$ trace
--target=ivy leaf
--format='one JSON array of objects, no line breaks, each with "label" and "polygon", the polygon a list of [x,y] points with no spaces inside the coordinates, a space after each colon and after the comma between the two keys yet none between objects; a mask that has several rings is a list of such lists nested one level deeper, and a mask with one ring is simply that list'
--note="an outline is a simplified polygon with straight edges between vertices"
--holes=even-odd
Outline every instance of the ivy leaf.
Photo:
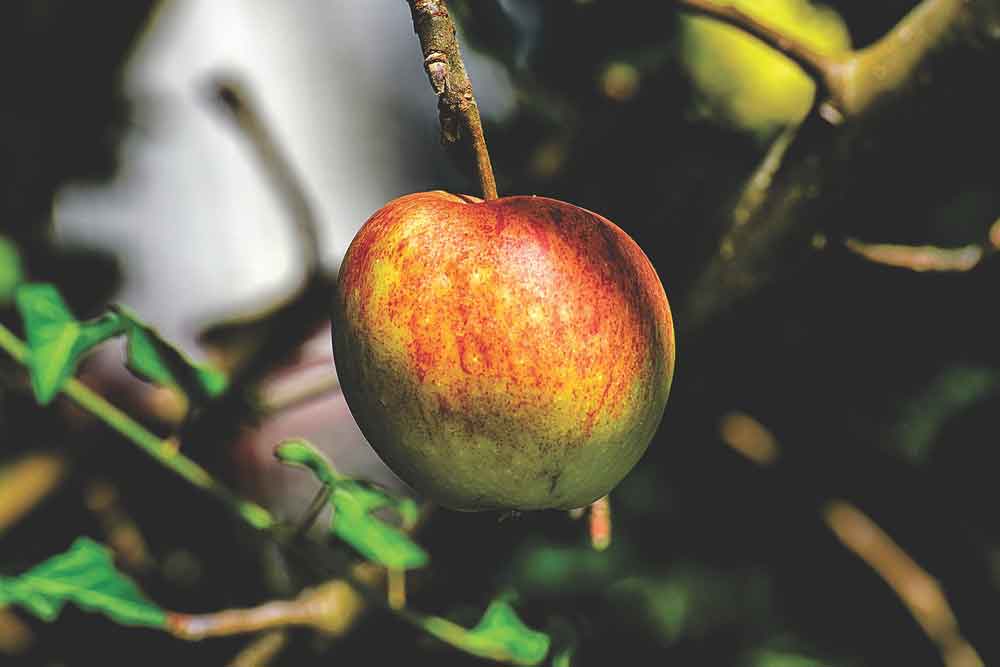
[{"label": "ivy leaf", "polygon": [[202,402],[223,392],[228,384],[225,374],[208,365],[196,364],[144,322],[131,310],[121,305],[114,305],[111,310],[120,317],[128,339],[127,348],[127,368],[142,379],[156,384],[178,388],[193,402]]},{"label": "ivy leaf", "polygon": [[18,577],[0,577],[0,604],[18,604],[48,623],[54,620],[68,601],[83,609],[101,613],[120,624],[162,629],[166,627],[167,616],[165,612],[144,598],[133,582],[115,569],[109,550],[90,539],[81,537],[76,540],[67,552],[52,557]]},{"label": "ivy leaf", "polygon": [[404,570],[423,567],[430,561],[427,553],[403,532],[373,516],[370,512],[386,506],[396,507],[399,502],[380,491],[368,488],[355,481],[338,483],[332,490],[331,501],[334,510],[331,522],[332,532],[352,546],[367,559],[391,568]]},{"label": "ivy leaf", "polygon": [[81,358],[96,345],[123,332],[120,319],[112,313],[88,322],[80,322],[72,315],[58,291],[53,285],[45,283],[27,283],[18,287],[15,294],[16,304],[24,322],[28,346],[30,350],[29,368],[34,394],[41,405],[49,404],[65,382],[74,373]]},{"label": "ivy leaf", "polygon": [[427,553],[403,532],[374,515],[375,510],[390,508],[402,518],[404,526],[412,526],[417,517],[417,505],[412,499],[394,497],[369,484],[347,478],[339,474],[325,457],[309,443],[303,440],[290,440],[282,443],[275,450],[276,457],[284,463],[307,468],[331,490],[329,502],[332,508],[331,532],[349,544],[367,559],[393,569],[413,569],[425,566],[430,561]]},{"label": "ivy leaf", "polygon": [[419,623],[428,633],[470,654],[489,659],[521,665],[536,665],[542,662],[549,650],[551,640],[547,634],[531,629],[523,623],[509,603],[496,599],[488,608],[479,623],[469,631],[446,619],[432,616],[420,619]]}]

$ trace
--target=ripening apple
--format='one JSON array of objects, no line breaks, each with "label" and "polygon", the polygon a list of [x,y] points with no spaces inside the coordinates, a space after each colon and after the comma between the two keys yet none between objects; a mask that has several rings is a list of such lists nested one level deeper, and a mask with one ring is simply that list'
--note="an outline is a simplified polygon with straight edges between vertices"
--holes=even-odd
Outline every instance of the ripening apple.
[{"label": "ripening apple", "polygon": [[333,309],[334,359],[348,405],[367,439],[395,473],[434,502],[458,510],[574,508],[584,506],[609,492],[636,464],[659,426],[671,385],[675,351],[673,326],[668,302],[655,270],[633,239],[604,217],[568,203],[542,197],[516,196],[489,201],[437,191],[407,195],[389,203],[366,222],[351,244],[341,266]]},{"label": "ripening apple", "polygon": [[[813,82],[799,67],[782,55],[739,29],[706,17],[685,15],[681,20],[681,56],[700,96],[700,103],[714,116],[731,124],[766,136],[784,125],[800,121],[810,109],[815,89]],[[851,45],[849,33],[842,19],[833,9],[805,0],[730,0],[730,4],[824,55],[834,55],[848,50]]]}]

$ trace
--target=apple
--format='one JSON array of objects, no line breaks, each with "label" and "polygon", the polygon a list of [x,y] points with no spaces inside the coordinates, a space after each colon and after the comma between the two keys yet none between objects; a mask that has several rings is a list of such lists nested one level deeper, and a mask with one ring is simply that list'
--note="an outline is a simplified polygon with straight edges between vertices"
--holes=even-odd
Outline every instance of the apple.
[{"label": "apple", "polygon": [[[739,29],[706,17],[685,15],[681,20],[681,58],[692,79],[700,98],[700,103],[711,115],[732,125],[766,136],[785,125],[800,121],[811,108],[815,89],[812,80],[787,58]],[[804,0],[731,0],[728,4],[744,11],[822,54],[833,55],[851,48],[850,36],[843,20],[833,9]]]},{"label": "apple", "polygon": [[406,195],[389,203],[367,221],[351,243],[340,269],[332,316],[334,360],[348,405],[367,440],[395,473],[421,493],[441,505],[457,510],[526,510],[582,507],[607,494],[637,463],[659,426],[671,385],[675,354],[673,325],[667,298],[656,272],[637,244],[610,220],[572,204],[537,196],[511,196],[490,201],[436,191]]}]

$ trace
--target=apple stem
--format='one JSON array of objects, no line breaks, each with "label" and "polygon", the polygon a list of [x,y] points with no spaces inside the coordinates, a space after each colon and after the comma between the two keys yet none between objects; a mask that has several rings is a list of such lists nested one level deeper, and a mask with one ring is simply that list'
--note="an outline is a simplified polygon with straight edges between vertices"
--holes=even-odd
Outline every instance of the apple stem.
[{"label": "apple stem", "polygon": [[473,93],[471,82],[462,59],[456,36],[456,29],[444,0],[407,0],[410,8],[415,31],[421,44],[424,66],[433,90],[438,97],[439,114],[442,142],[445,146],[461,141],[463,129],[468,135],[474,156],[484,200],[494,200],[498,198],[496,184],[483,130],[479,109]]}]

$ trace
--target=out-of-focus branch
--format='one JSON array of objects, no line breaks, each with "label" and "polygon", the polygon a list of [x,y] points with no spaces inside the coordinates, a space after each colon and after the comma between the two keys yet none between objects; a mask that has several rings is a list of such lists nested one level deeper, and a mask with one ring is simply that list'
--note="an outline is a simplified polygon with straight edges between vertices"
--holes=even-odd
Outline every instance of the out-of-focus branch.
[{"label": "out-of-focus branch", "polygon": [[260,410],[265,416],[275,414],[301,406],[315,400],[339,393],[340,389],[339,381],[331,365],[327,372],[323,373],[297,374],[263,389],[259,393],[258,403]]},{"label": "out-of-focus branch", "polygon": [[65,457],[50,453],[32,453],[0,469],[0,536],[58,487],[65,478],[68,466]]},{"label": "out-of-focus branch", "polygon": [[976,651],[961,634],[954,614],[938,582],[917,563],[886,533],[870,518],[850,503],[836,499],[826,505],[823,514],[824,520],[840,541],[873,569],[897,595],[926,634],[938,646],[946,667],[981,667],[984,663]]},{"label": "out-of-focus branch", "polygon": [[942,248],[928,245],[916,246],[868,243],[852,238],[846,238],[845,247],[852,252],[872,262],[919,272],[935,271],[940,272],[963,272],[972,270],[989,254],[996,251],[996,248],[979,245],[968,245],[956,248]]},{"label": "out-of-focus branch", "polygon": [[300,234],[307,270],[306,282],[293,297],[258,320],[254,329],[258,334],[242,350],[241,358],[234,360],[228,390],[204,406],[182,429],[181,442],[224,443],[230,440],[235,429],[249,416],[255,413],[251,390],[269,371],[279,365],[326,321],[329,296],[333,289],[333,279],[325,274],[321,265],[318,244],[318,222],[305,190],[277,142],[253,104],[250,96],[240,83],[231,78],[217,77],[212,84],[213,96],[236,122],[236,126],[253,147],[257,158],[270,178],[278,195],[285,203]]},{"label": "out-of-focus branch", "polygon": [[[822,509],[823,520],[842,544],[864,561],[883,579],[906,607],[925,633],[937,646],[947,667],[981,667],[984,663],[973,646],[961,635],[956,617],[939,583],[870,518],[855,506],[843,500],[831,500]],[[743,413],[731,413],[720,420],[719,429],[723,442],[759,465],[767,467],[776,462],[779,454],[778,442],[767,428],[751,416]]]},{"label": "out-of-focus branch", "polygon": [[106,542],[114,551],[119,562],[125,565],[133,572],[146,572],[156,565],[145,539],[137,524],[123,507],[116,488],[110,482],[103,480],[96,480],[88,483],[84,490],[84,498],[87,508],[95,514],[106,536]]},{"label": "out-of-focus branch", "polygon": [[288,642],[288,633],[284,630],[276,630],[266,633],[254,639],[244,648],[228,663],[228,667],[265,667],[278,655]]},{"label": "out-of-focus branch", "polygon": [[425,69],[438,100],[442,142],[450,145],[461,140],[463,130],[467,133],[476,159],[478,175],[484,199],[492,200],[497,198],[497,190],[491,163],[485,140],[479,109],[473,94],[472,85],[463,62],[456,37],[456,30],[444,0],[407,0],[411,13],[415,31],[420,41]]},{"label": "out-of-focus branch", "polygon": [[938,48],[951,35],[962,18],[969,15],[971,5],[977,4],[977,0],[924,0],[883,37],[868,47],[854,53],[838,67],[837,77],[841,82],[841,93],[837,102],[840,111],[849,117],[860,114],[906,85],[917,72],[928,53]]},{"label": "out-of-focus branch", "polygon": [[[189,640],[249,633],[263,630],[297,626],[312,627],[330,636],[341,636],[350,629],[367,607],[365,597],[350,583],[341,579],[335,579],[315,588],[306,590],[295,599],[269,602],[255,607],[229,610],[205,614],[170,614],[167,627],[174,636]],[[384,578],[384,569],[367,563],[355,566],[352,572],[353,578],[370,586],[378,585]]]},{"label": "out-of-focus branch", "polygon": [[996,220],[990,227],[983,242],[955,248],[943,248],[929,245],[917,246],[869,243],[852,238],[846,238],[843,243],[847,249],[872,262],[919,272],[933,271],[942,272],[963,272],[973,270],[984,260],[1000,251],[1000,220]]},{"label": "out-of-focus branch", "polygon": [[318,218],[300,179],[268,126],[264,121],[255,103],[253,103],[245,86],[233,78],[220,76],[213,81],[211,91],[216,102],[226,111],[247,139],[257,155],[258,162],[265,171],[281,201],[288,210],[289,216],[299,235],[302,252],[308,273],[317,272],[320,266]]},{"label": "out-of-focus branch", "polygon": [[976,18],[999,13],[996,0],[925,0],[879,41],[867,48],[843,56],[835,70],[841,91],[837,112],[849,121],[834,127],[829,121],[831,114],[809,114],[788,146],[778,144],[759,171],[767,176],[765,180],[751,179],[737,206],[724,212],[719,248],[686,295],[677,318],[685,336],[706,325],[737,302],[778,278],[799,268],[813,251],[811,241],[830,211],[832,202],[842,199],[865,155],[864,149],[892,118],[930,93],[930,87],[911,86],[935,51],[961,41],[953,37],[996,41],[1000,33],[994,22]]}]

